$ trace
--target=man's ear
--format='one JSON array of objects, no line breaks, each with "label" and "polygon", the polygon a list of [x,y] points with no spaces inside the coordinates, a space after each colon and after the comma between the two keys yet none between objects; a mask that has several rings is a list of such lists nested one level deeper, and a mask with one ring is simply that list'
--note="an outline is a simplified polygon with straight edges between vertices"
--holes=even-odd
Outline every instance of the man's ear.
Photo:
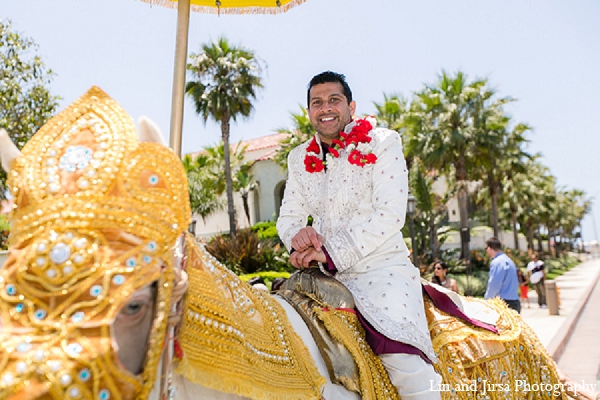
[{"label": "man's ear", "polygon": [[355,113],[356,107],[356,103],[353,99],[353,101],[351,101],[349,105],[351,113],[351,115],[354,115]]}]

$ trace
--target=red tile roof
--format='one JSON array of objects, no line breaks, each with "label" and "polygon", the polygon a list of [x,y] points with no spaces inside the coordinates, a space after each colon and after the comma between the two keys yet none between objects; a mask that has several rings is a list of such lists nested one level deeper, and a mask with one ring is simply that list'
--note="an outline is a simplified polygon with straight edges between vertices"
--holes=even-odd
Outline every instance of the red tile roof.
[{"label": "red tile roof", "polygon": [[275,154],[277,153],[277,149],[275,149],[259,157],[254,160],[255,162],[258,161],[270,160],[274,158]]},{"label": "red tile roof", "polygon": [[[276,133],[269,135],[260,137],[244,141],[241,142],[241,146],[247,146],[246,152],[250,152],[269,148],[273,148],[273,151],[268,153],[269,154],[260,157],[261,160],[271,159],[276,151],[280,146],[281,141],[289,135],[285,133]],[[198,150],[198,152],[188,153],[193,158],[197,156],[203,152]],[[238,142],[230,144],[233,149],[238,145]]]},{"label": "red tile roof", "polygon": [[247,145],[246,151],[249,152],[267,148],[278,148],[281,141],[289,135],[285,133],[276,133],[269,135],[241,142],[242,147]]}]

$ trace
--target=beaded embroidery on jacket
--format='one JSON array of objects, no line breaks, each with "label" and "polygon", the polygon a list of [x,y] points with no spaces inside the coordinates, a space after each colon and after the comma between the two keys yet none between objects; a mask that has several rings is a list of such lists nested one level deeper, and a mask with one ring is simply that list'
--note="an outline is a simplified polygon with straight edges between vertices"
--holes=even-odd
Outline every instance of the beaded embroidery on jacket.
[{"label": "beaded embroidery on jacket", "polygon": [[[313,216],[313,228],[324,237],[324,244],[338,271],[335,277],[345,284],[352,293],[359,309],[376,330],[390,338],[413,345],[422,350],[431,360],[435,360],[427,330],[418,272],[411,264],[400,230],[403,224],[406,207],[408,177],[399,136],[396,132],[382,128],[374,128],[368,135],[373,138],[370,143],[378,162],[360,167],[346,161],[345,148],[339,157],[328,160],[326,172],[311,173],[305,169],[304,160],[309,141],[291,151],[288,161],[289,173],[284,200],[278,221],[278,230],[288,249],[295,234],[306,225],[306,216]],[[403,290],[394,290],[386,284],[393,281],[395,286],[402,285]],[[381,284],[369,286],[369,281],[374,279]],[[399,304],[402,309],[388,306],[392,303]]]}]

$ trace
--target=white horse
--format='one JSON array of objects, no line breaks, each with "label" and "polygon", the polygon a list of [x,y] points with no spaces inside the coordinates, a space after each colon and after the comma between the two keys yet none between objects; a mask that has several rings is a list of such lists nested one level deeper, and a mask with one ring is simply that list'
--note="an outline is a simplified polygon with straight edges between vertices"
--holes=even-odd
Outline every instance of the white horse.
[{"label": "white horse", "polygon": [[[125,373],[138,374],[144,369],[148,334],[155,316],[155,289],[150,285],[136,292],[121,310],[113,325],[114,347]],[[275,303],[276,317],[292,327],[294,331],[301,339],[310,356],[310,360],[325,384],[316,390],[313,398],[329,400],[342,399],[346,400],[361,399],[360,395],[353,391],[346,390],[344,386],[332,383],[328,368],[312,335],[301,316],[288,302],[277,296],[272,296]],[[214,399],[218,400],[241,399],[272,399],[277,397],[270,393],[251,392],[247,398],[239,387],[231,387],[227,390],[215,390],[191,381],[183,375],[173,373],[170,378],[170,386],[176,394],[176,399]],[[440,333],[450,325],[459,324],[454,319],[432,308],[428,316],[434,345],[443,353],[452,352],[452,360],[442,354],[441,358],[469,374],[476,374],[470,367],[462,365],[463,359],[459,350],[462,342],[479,340],[471,332],[476,328],[461,326],[460,331],[463,336],[456,343],[448,340],[440,344]],[[497,305],[474,302],[487,313],[499,313],[497,321],[504,323],[509,320],[520,333],[516,338],[497,343],[492,347],[509,347],[518,342],[539,346],[537,339],[517,315]],[[5,171],[9,172],[12,161],[20,154],[5,131],[0,129],[0,160]],[[544,370],[556,378],[555,365],[542,348],[528,349],[531,362],[535,359],[539,364],[535,368]],[[154,124],[143,117],[139,124],[140,141],[162,143],[162,136]],[[171,357],[165,357],[166,364],[160,367],[154,389],[150,395],[151,399],[161,399],[161,376],[173,367],[170,362]],[[259,293],[241,281],[236,282],[232,274],[228,274],[234,286],[238,285],[255,298],[267,300],[266,296],[272,298],[269,294]],[[521,371],[534,370],[533,366],[518,366],[508,353],[503,354],[500,360],[504,360],[508,368]],[[183,273],[176,283],[174,295],[180,298],[189,286]],[[183,309],[189,313],[183,316],[183,323],[193,318],[194,298],[187,297]],[[451,375],[446,371],[439,371],[444,378],[444,383],[451,383]],[[594,393],[579,393],[580,398],[596,398]],[[168,340],[167,354],[172,352],[173,341]],[[474,304],[471,300],[457,298],[459,303]],[[217,374],[220,366],[216,364],[212,373]],[[281,399],[293,398],[280,395]],[[497,359],[488,363],[498,363]]]}]

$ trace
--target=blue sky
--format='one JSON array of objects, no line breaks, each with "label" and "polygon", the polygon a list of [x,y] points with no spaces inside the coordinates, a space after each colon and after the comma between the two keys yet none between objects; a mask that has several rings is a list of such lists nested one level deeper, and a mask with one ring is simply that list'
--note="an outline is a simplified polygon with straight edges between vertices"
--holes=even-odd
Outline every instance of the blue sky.
[{"label": "blue sky", "polygon": [[[193,13],[191,17],[189,52],[199,51],[201,44],[225,35],[232,43],[250,48],[266,63],[264,88],[259,94],[253,116],[232,126],[232,141],[244,140],[269,134],[278,128],[290,126],[290,112],[296,112],[305,102],[307,83],[313,75],[327,69],[345,73],[356,97],[358,113],[372,113],[374,101],[381,102],[384,93],[400,93],[406,96],[435,80],[442,69],[451,72],[461,69],[471,78],[484,77],[504,96],[511,96],[519,100],[507,108],[516,122],[525,122],[534,127],[528,151],[543,154],[542,160],[563,187],[582,189],[599,204],[600,96],[600,2],[593,0],[350,0],[309,0],[282,15],[218,15]],[[134,118],[145,115],[155,120],[166,135],[169,129],[176,20],[176,10],[149,5],[137,0],[0,0],[0,19],[11,19],[14,29],[31,37],[39,44],[39,52],[56,74],[52,87],[53,92],[62,97],[61,108],[65,107],[93,85],[98,85],[121,104]],[[184,123],[183,152],[191,152],[220,141],[219,127],[211,123],[204,125],[194,113],[191,101],[186,100]],[[583,223],[585,240],[599,239],[600,208],[597,204]]]}]

